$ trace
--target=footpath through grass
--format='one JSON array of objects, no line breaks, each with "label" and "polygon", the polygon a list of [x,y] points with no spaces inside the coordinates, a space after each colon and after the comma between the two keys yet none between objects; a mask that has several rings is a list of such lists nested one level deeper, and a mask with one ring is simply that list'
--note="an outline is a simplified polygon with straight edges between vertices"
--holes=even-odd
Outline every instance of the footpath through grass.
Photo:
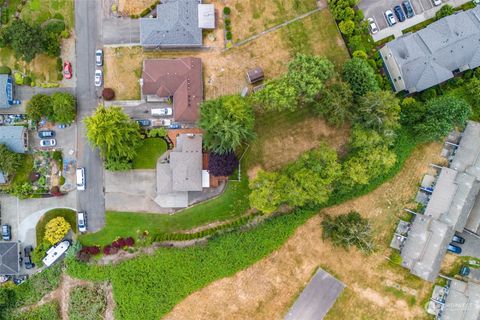
[{"label": "footpath through grass", "polygon": [[163,139],[159,138],[145,138],[142,144],[137,150],[137,155],[133,162],[133,169],[155,169],[157,160],[161,155],[167,151],[167,144]]},{"label": "footpath through grass", "polygon": [[185,230],[215,221],[221,221],[241,215],[249,208],[249,204],[248,195],[250,191],[248,187],[248,180],[245,175],[240,182],[233,181],[229,182],[225,191],[220,197],[211,200],[192,207],[173,215],[141,213],[117,212],[106,212],[106,227],[99,232],[86,234],[78,237],[83,245],[105,245],[110,243],[118,237],[137,237],[137,230],[141,231],[158,232],[172,232],[180,230]]}]

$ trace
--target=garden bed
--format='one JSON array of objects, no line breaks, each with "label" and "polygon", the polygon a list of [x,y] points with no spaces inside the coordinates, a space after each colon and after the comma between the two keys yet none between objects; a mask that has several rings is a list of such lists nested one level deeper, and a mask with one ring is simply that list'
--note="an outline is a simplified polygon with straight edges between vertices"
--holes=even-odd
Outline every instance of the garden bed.
[{"label": "garden bed", "polygon": [[58,217],[63,217],[70,225],[74,233],[76,233],[77,227],[77,220],[76,211],[69,209],[65,209],[54,209],[46,212],[38,222],[36,226],[36,239],[37,245],[44,241],[45,227],[48,222],[52,219]]}]

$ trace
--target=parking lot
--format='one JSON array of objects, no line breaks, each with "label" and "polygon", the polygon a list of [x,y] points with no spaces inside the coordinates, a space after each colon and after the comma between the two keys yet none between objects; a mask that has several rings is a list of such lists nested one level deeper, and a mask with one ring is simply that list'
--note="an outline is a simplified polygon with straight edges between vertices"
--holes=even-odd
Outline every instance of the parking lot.
[{"label": "parking lot", "polygon": [[364,13],[365,19],[372,17],[380,31],[372,36],[375,42],[393,35],[396,37],[402,36],[402,31],[417,24],[434,17],[436,12],[446,3],[454,7],[456,7],[468,2],[470,0],[442,0],[442,5],[438,6],[434,6],[432,0],[409,0],[412,6],[415,14],[412,18],[407,19],[403,22],[399,22],[397,17],[395,16],[397,23],[393,26],[388,26],[385,16],[385,11],[389,9],[393,11],[393,8],[398,5],[402,5],[403,0],[361,0],[358,6]]}]

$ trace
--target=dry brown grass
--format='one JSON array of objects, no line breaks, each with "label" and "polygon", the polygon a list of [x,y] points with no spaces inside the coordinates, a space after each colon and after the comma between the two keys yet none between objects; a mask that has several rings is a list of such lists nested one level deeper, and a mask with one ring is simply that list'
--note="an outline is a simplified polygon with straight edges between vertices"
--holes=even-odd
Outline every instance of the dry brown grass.
[{"label": "dry brown grass", "polygon": [[[432,285],[409,274],[407,270],[397,266],[390,265],[386,259],[390,252],[388,245],[392,232],[404,206],[411,202],[417,190],[417,184],[428,168],[429,164],[438,161],[442,145],[434,143],[417,149],[397,176],[369,194],[337,206],[326,209],[299,228],[291,238],[278,250],[266,258],[233,276],[219,280],[191,295],[177,305],[165,319],[281,319],[318,266],[322,267],[348,286],[327,316],[328,319],[428,319],[421,303],[429,296]],[[368,257],[353,248],[349,252],[332,246],[330,242],[321,240],[321,222],[323,214],[336,215],[345,213],[351,210],[356,210],[373,221],[379,250]]]},{"label": "dry brown grass", "polygon": [[[209,99],[228,94],[239,93],[247,84],[245,80],[245,72],[252,67],[261,66],[264,70],[267,79],[276,77],[286,71],[286,64],[297,51],[285,37],[285,32],[290,32],[281,29],[240,47],[225,51],[218,49],[195,51],[154,51],[144,52],[141,47],[125,48],[106,48],[105,53],[105,85],[114,89],[118,100],[138,99],[140,90],[138,80],[141,75],[142,61],[148,58],[173,58],[185,56],[194,56],[202,59],[204,70],[204,78],[205,98]],[[338,45],[339,35],[329,11],[324,10],[307,18],[301,22],[303,30],[309,35],[308,42],[313,54],[324,55],[330,58],[338,64],[344,61],[348,56],[344,44]]]},{"label": "dry brown grass", "polygon": [[231,14],[233,41],[237,42],[281,23],[292,19],[302,14],[317,8],[316,0],[264,0],[260,1],[256,0],[226,0],[224,1],[217,1],[220,14],[223,9],[223,4],[231,8]]},{"label": "dry brown grass", "polygon": [[132,15],[136,15],[140,14],[143,10],[152,5],[155,1],[156,0],[119,0],[118,3],[118,14],[128,16]]}]

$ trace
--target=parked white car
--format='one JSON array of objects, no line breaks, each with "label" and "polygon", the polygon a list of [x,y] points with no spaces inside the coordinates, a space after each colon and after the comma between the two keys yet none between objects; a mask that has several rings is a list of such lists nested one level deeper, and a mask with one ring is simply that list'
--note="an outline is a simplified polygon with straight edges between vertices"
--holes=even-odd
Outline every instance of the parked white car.
[{"label": "parked white car", "polygon": [[43,147],[52,147],[56,145],[56,140],[54,139],[44,139],[40,140],[40,146]]},{"label": "parked white car", "polygon": [[100,87],[102,85],[103,79],[103,75],[102,70],[97,69],[95,72],[95,85],[96,87]]},{"label": "parked white car", "polygon": [[95,58],[96,66],[100,66],[99,67],[103,66],[103,50],[101,49],[97,49],[95,53]]},{"label": "parked white car", "polygon": [[165,108],[151,109],[151,115],[154,116],[168,116],[173,114],[173,112],[172,108],[167,108],[169,107]]},{"label": "parked white car", "polygon": [[396,18],[395,18],[393,13],[392,10],[389,9],[385,11],[385,17],[389,26],[392,26],[396,24],[397,23]]},{"label": "parked white car", "polygon": [[433,4],[436,6],[438,6],[442,4],[442,1],[440,0],[432,0]]},{"label": "parked white car", "polygon": [[77,220],[78,230],[83,233],[87,231],[86,213],[84,212],[78,212],[77,215]]},{"label": "parked white car", "polygon": [[371,18],[371,17],[367,19],[368,24],[371,32],[372,34],[376,34],[379,30],[373,18]]}]

